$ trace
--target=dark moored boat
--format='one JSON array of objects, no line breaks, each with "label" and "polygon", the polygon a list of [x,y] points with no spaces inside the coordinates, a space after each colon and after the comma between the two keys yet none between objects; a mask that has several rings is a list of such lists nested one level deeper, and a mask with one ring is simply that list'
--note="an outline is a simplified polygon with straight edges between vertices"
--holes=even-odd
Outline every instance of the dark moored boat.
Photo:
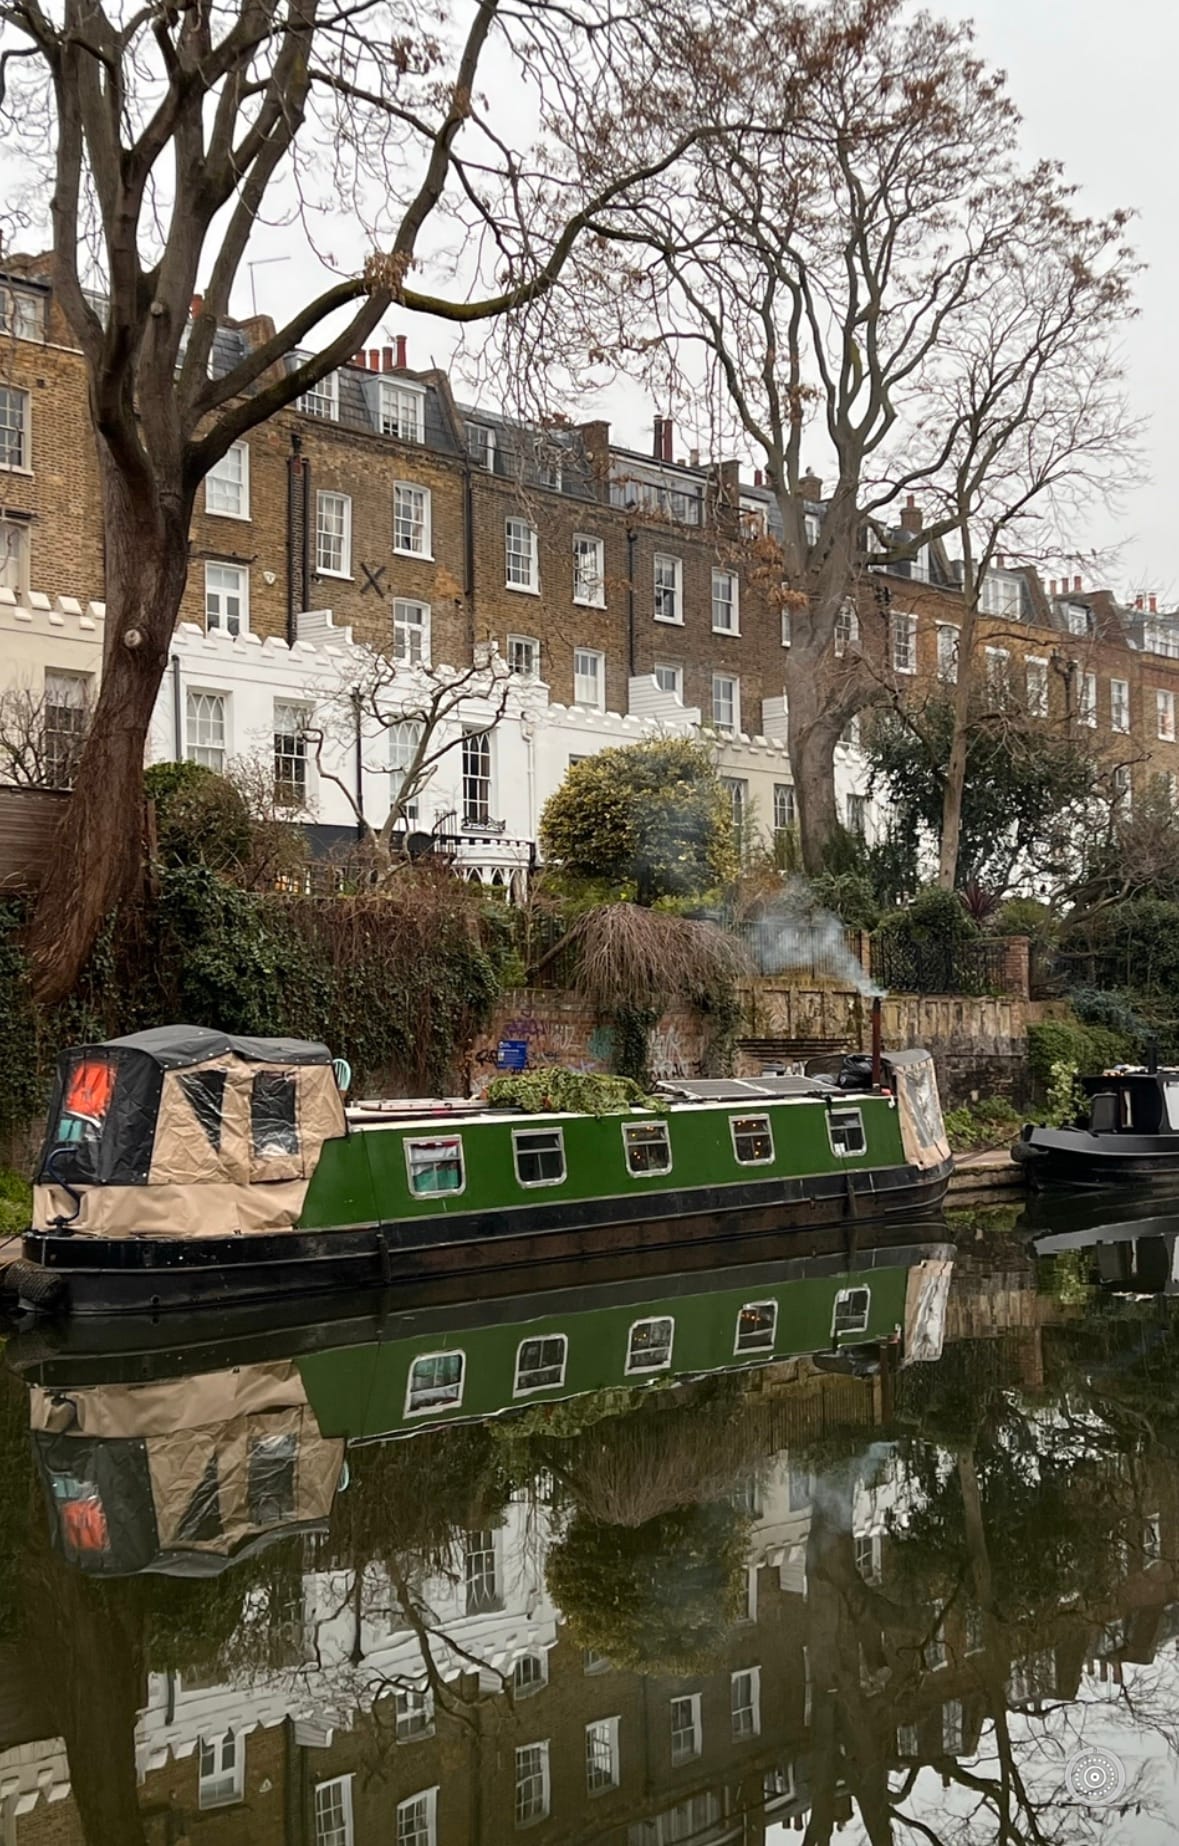
[{"label": "dark moored boat", "polygon": [[805,1228],[930,1210],[946,1192],[951,1166],[930,1054],[913,1050],[884,1056],[880,1081],[850,1092],[822,1079],[782,1077],[669,1084],[655,1106],[602,1115],[495,1108],[469,1100],[344,1104],[328,1048],[303,1041],[233,1038],[201,1028],[169,1027],[66,1052],[61,1059],[34,1193],[34,1221],[7,1284],[25,1305],[49,1313],[155,1312],[404,1283],[446,1271],[477,1272]]},{"label": "dark moored boat", "polygon": [[1179,1190],[1179,1068],[1118,1068],[1081,1080],[1087,1104],[1072,1125],[1057,1128],[1028,1124],[1012,1152],[1034,1185],[1167,1184]]}]

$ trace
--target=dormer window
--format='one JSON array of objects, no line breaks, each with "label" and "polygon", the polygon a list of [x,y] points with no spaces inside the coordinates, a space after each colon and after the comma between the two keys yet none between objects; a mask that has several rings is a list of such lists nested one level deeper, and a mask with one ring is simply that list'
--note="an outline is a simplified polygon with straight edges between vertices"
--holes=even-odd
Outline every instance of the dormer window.
[{"label": "dormer window", "polygon": [[44,336],[44,307],[42,298],[36,293],[3,284],[0,288],[0,334],[22,339],[41,341]]},{"label": "dormer window", "polygon": [[928,543],[923,543],[917,549],[909,564],[909,575],[912,580],[927,583],[931,581],[930,555],[930,548]]},{"label": "dormer window", "polygon": [[1089,609],[1084,605],[1071,602],[1065,605],[1064,613],[1068,632],[1076,636],[1087,636],[1091,631],[1091,619]]},{"label": "dormer window", "polygon": [[988,570],[980,584],[977,605],[980,613],[1001,617],[1018,618],[1020,610],[1018,579]]},{"label": "dormer window", "polygon": [[381,434],[419,443],[424,440],[424,416],[425,388],[400,380],[393,381],[382,378],[379,382]]}]

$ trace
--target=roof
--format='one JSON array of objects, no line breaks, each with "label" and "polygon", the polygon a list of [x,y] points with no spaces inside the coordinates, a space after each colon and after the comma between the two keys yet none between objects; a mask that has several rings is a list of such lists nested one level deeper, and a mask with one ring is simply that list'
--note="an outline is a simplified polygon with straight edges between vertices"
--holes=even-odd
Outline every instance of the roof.
[{"label": "roof", "polygon": [[151,1059],[162,1068],[180,1068],[196,1064],[211,1058],[231,1054],[249,1062],[257,1062],[313,1065],[331,1063],[331,1051],[322,1043],[289,1038],[266,1038],[231,1035],[200,1026],[170,1025],[153,1028],[107,1041],[99,1048],[135,1051]]}]

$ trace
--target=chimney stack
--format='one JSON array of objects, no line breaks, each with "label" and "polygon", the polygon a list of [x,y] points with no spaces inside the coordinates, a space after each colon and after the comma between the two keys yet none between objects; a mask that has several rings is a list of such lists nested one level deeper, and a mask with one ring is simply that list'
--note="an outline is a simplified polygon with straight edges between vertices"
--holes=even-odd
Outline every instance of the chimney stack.
[{"label": "chimney stack", "polygon": [[917,506],[914,495],[910,494],[907,498],[906,503],[900,514],[900,524],[902,531],[911,534],[919,534],[923,528],[923,515],[921,509]]},{"label": "chimney stack", "polygon": [[1157,614],[1157,597],[1154,593],[1149,596],[1149,611],[1152,615]]},{"label": "chimney stack", "polygon": [[673,453],[674,423],[670,418],[664,418],[662,424],[662,460],[671,463],[674,459]]},{"label": "chimney stack", "polygon": [[1073,580],[1073,589],[1074,593],[1081,593],[1082,589],[1082,576],[1076,575]]},{"label": "chimney stack", "polygon": [[1144,609],[1145,600],[1143,595],[1140,594],[1135,597],[1135,610],[1141,613]]},{"label": "chimney stack", "polygon": [[400,334],[395,337],[396,369],[403,370],[407,368],[407,336]]},{"label": "chimney stack", "polygon": [[799,494],[805,500],[816,502],[822,502],[822,481],[813,471],[809,470],[800,477],[799,484]]}]

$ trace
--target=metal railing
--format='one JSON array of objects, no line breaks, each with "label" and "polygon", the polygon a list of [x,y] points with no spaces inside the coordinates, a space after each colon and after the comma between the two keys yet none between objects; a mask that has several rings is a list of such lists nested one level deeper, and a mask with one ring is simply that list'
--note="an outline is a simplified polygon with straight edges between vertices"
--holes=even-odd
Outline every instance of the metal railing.
[{"label": "metal railing", "polygon": [[1008,951],[1006,941],[979,939],[962,941],[945,938],[913,941],[882,930],[871,937],[871,974],[874,984],[889,992],[975,996],[1003,993],[1007,982]]}]

